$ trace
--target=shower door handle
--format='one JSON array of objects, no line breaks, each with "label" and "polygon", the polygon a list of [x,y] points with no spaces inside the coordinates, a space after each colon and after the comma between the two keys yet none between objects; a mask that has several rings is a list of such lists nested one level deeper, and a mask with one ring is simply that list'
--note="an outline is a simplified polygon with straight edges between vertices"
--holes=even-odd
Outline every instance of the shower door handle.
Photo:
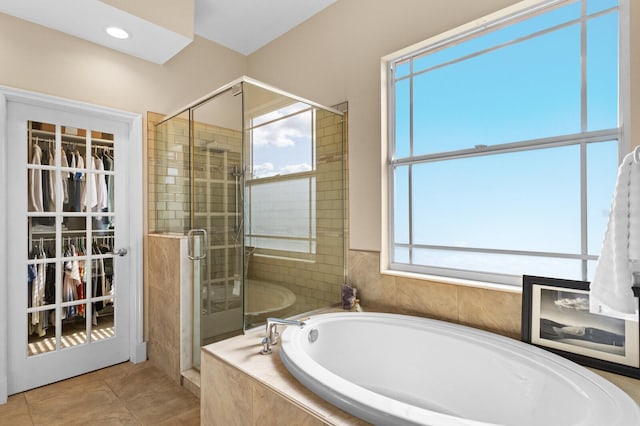
[{"label": "shower door handle", "polygon": [[[194,260],[199,260],[207,258],[208,236],[206,229],[192,229],[188,231],[188,255],[189,259]],[[202,241],[200,242],[199,249],[197,254],[195,253],[196,245],[196,236],[202,237]]]}]

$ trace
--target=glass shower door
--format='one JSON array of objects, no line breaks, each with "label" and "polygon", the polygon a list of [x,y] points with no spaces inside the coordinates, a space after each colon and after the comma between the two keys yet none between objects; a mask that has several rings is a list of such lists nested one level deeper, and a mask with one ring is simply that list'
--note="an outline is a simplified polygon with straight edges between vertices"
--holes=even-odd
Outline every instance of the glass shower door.
[{"label": "glass shower door", "polygon": [[242,94],[231,89],[191,109],[190,126],[191,176],[191,228],[205,231],[208,238],[202,237],[204,231],[198,231],[190,244],[196,245],[206,256],[194,262],[194,301],[199,308],[194,314],[194,363],[199,367],[199,347],[242,332],[243,328],[243,216],[241,188],[242,184]]}]

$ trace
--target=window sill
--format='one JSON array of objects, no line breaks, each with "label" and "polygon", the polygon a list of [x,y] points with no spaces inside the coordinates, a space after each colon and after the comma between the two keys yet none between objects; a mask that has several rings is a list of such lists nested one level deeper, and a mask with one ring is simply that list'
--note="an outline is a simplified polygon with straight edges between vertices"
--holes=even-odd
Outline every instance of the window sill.
[{"label": "window sill", "polygon": [[283,255],[264,253],[254,253],[253,256],[258,257],[271,259],[275,259],[289,261],[293,261],[313,264],[316,263],[315,256],[307,258],[291,256],[287,255]]},{"label": "window sill", "polygon": [[387,270],[389,269],[380,271],[382,275],[392,276],[406,278],[415,279],[424,281],[477,288],[521,294],[522,290],[520,287],[504,284],[485,282],[463,279],[451,277],[432,275],[393,270]]}]

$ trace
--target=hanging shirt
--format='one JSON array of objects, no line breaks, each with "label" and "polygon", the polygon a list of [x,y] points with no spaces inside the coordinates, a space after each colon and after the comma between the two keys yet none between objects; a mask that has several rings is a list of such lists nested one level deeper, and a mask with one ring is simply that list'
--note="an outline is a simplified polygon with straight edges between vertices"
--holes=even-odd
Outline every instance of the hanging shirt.
[{"label": "hanging shirt", "polygon": [[95,209],[95,211],[102,211],[107,208],[108,202],[108,195],[106,177],[104,173],[104,166],[103,161],[99,158],[94,158],[97,173],[95,175],[96,180],[97,202]]},{"label": "hanging shirt", "polygon": [[[32,289],[32,299],[31,306],[36,307],[43,306],[45,297],[46,273],[46,264],[37,264],[36,267],[36,277],[33,282]],[[36,325],[40,323],[40,315],[38,312],[34,312],[31,317],[32,321],[31,322],[32,325]]]},{"label": "hanging shirt", "polygon": [[[73,211],[80,212],[82,207],[82,196],[84,184],[83,178],[84,174],[79,171],[74,174],[73,180],[74,178],[75,185],[73,199]],[[75,161],[75,168],[80,169],[84,169],[84,159],[76,149],[74,157]]]},{"label": "hanging shirt", "polygon": [[[29,200],[28,210],[31,212],[40,212],[44,211],[43,206],[42,181],[42,170],[38,168],[30,168],[28,176]],[[37,166],[41,166],[42,150],[37,144],[33,144],[33,152],[32,159],[30,163]]]},{"label": "hanging shirt", "polygon": [[[115,182],[114,175],[109,175],[106,177],[107,181],[107,193],[108,191],[107,200],[107,212],[114,212],[114,186]],[[107,155],[103,156],[103,161],[105,170],[112,171],[114,170],[113,165],[114,167],[113,159]],[[106,218],[107,222],[110,227],[113,225],[113,215]]]},{"label": "hanging shirt", "polygon": [[[69,204],[68,181],[68,172],[64,171],[61,171],[59,177],[59,184],[62,189],[63,204]],[[69,166],[66,153],[62,147],[61,149],[61,167],[68,168]]]},{"label": "hanging shirt", "polygon": [[[56,211],[56,191],[57,187],[56,180],[56,175],[60,175],[54,171],[47,171],[49,177],[48,182],[48,198],[44,202],[46,206],[47,211]],[[47,153],[48,160],[48,164],[52,166],[56,164],[51,149]]]},{"label": "hanging shirt", "polygon": [[[95,175],[91,178],[87,178],[86,173],[83,178],[82,193],[81,195],[83,211],[91,212],[97,205],[97,188]],[[87,160],[91,162],[91,169],[94,170],[96,169],[95,158],[91,157]]]}]

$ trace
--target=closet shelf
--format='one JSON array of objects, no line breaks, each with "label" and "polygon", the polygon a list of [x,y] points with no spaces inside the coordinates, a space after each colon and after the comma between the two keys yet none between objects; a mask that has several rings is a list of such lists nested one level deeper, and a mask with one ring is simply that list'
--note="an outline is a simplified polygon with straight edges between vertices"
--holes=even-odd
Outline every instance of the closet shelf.
[{"label": "closet shelf", "polygon": [[[56,132],[40,129],[31,129],[31,136],[55,140]],[[62,133],[61,136],[64,142],[68,141],[79,142],[86,142],[86,136],[80,135],[74,135]],[[115,140],[102,137],[95,137],[92,135],[91,139],[92,143],[99,142],[106,145],[113,146]],[[96,132],[98,133],[103,134],[100,132]]]}]

